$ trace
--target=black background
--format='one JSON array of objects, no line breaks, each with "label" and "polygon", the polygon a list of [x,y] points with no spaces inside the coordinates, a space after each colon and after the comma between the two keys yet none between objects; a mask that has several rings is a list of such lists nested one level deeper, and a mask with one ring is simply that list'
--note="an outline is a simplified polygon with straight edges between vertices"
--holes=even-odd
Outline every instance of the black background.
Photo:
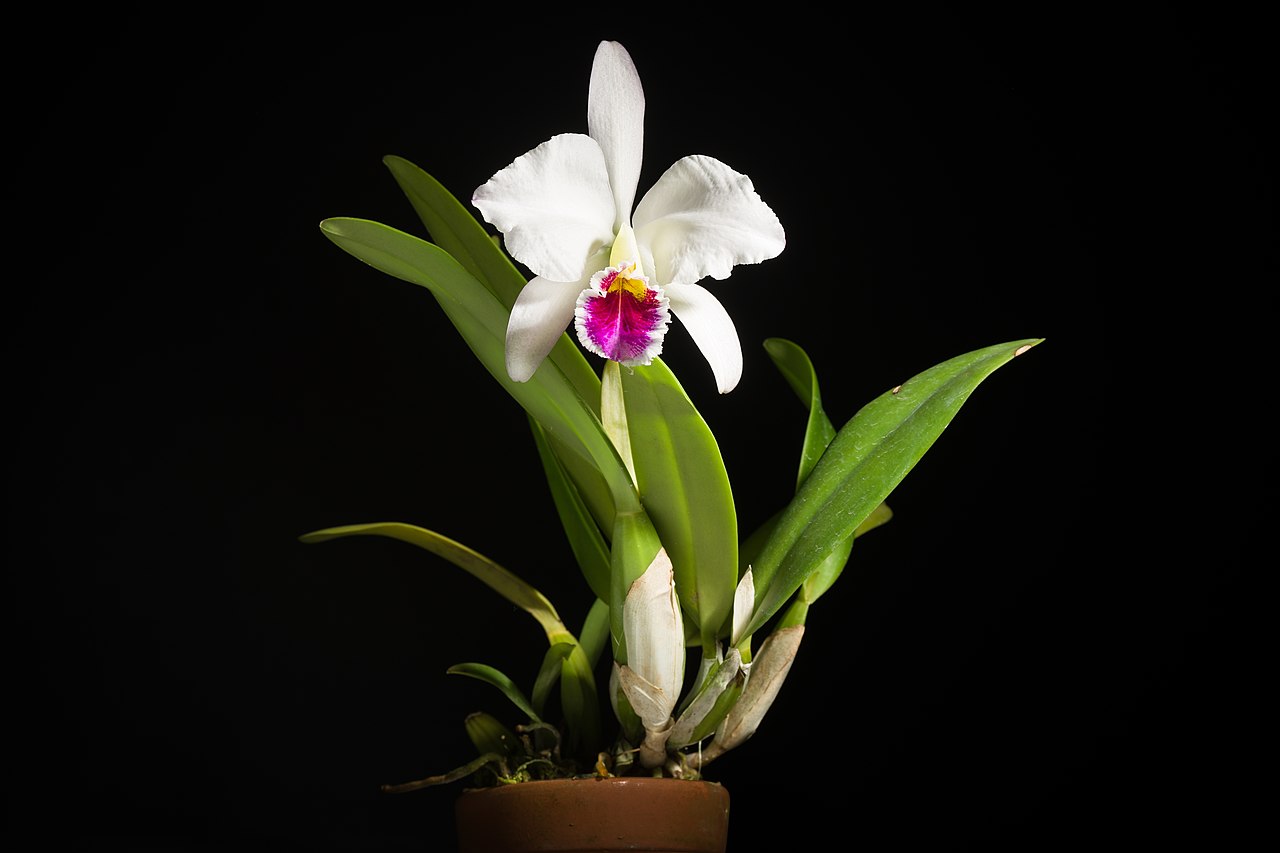
[{"label": "black background", "polygon": [[791,489],[805,415],[759,346],[770,335],[799,341],[815,359],[827,411],[838,424],[883,390],[944,359],[993,343],[1038,336],[1047,342],[989,377],[891,500],[896,519],[861,541],[843,580],[816,606],[786,688],[754,740],[708,770],[735,798],[730,850],[771,849],[776,829],[878,849],[1062,849],[1092,842],[1238,841],[1261,801],[1239,775],[1257,759],[1259,728],[1241,555],[1227,544],[1207,563],[1168,555],[1220,495],[1200,492],[1138,532],[1166,488],[1134,476],[1190,417],[1214,418],[1184,396],[1161,397],[1142,382],[1169,354],[1134,360],[1177,303],[1210,304],[1226,281],[1256,280],[1274,192],[1257,22],[1223,16],[1207,22],[1159,5],[1133,20],[1003,12],[721,18],[638,8],[626,19],[346,11],[289,22],[249,12],[165,20],[124,11],[33,22],[10,36],[34,41],[28,60],[11,56],[7,303],[9,708],[6,804],[13,833],[83,840],[111,849],[452,850],[452,788],[388,797],[377,786],[441,772],[470,758],[462,715],[505,707],[488,686],[444,674],[453,662],[483,660],[528,685],[541,657],[539,628],[458,570],[400,543],[366,539],[303,547],[298,534],[333,524],[396,519],[434,528],[481,550],[541,588],[573,625],[588,603],[551,508],[522,412],[479,367],[426,292],[378,274],[329,244],[316,226],[325,216],[360,216],[421,232],[380,157],[396,153],[424,167],[464,200],[495,171],[556,132],[585,131],[585,92],[596,42],[617,38],[632,52],[647,93],[643,190],[680,155],[707,153],[748,174],[788,230],[784,255],[710,285],[736,319],[747,359],[742,385],[724,398],[676,320],[664,355],[720,439],[744,529],[775,511]]}]

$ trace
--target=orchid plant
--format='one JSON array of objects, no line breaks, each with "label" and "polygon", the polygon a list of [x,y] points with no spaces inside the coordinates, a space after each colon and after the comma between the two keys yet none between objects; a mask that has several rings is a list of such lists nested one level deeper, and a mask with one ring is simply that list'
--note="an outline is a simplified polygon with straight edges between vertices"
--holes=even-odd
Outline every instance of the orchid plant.
[{"label": "orchid plant", "polygon": [[400,157],[384,161],[426,227],[430,241],[363,218],[332,218],[320,227],[337,246],[381,271],[430,290],[476,357],[525,411],[563,532],[595,601],[574,632],[538,589],[478,551],[433,530],[397,521],[321,529],[301,537],[307,543],[357,535],[390,536],[427,550],[468,572],[534,618],[546,633],[547,651],[528,691],[492,665],[465,662],[448,670],[490,683],[513,704],[521,722],[513,726],[484,711],[464,721],[479,756],[461,768],[384,789],[398,792],[461,779],[491,785],[564,776],[644,774],[698,779],[710,762],[754,736],[798,655],[809,610],[843,572],[856,538],[890,520],[886,499],[943,431],[979,382],[1041,339],[1004,342],[950,359],[879,395],[837,430],[822,408],[815,368],[800,345],[777,337],[763,342],[768,355],[809,412],[795,493],[779,498],[783,509],[745,537],[739,529],[730,480],[715,437],[661,355],[673,315],[706,358],[721,394],[733,392],[744,370],[741,345],[729,313],[701,281],[727,279],[736,265],[764,263],[784,251],[785,229],[746,176],[710,156],[680,158],[636,203],[643,143],[644,95],[635,65],[620,43],[602,42],[596,52],[588,87],[587,133],[561,133],[517,158],[473,192],[472,203],[500,240],[430,175]]}]

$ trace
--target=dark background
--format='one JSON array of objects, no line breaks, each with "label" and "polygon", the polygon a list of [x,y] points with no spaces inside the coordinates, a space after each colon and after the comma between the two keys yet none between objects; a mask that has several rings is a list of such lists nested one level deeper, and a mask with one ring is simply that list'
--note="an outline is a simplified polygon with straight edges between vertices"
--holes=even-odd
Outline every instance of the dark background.
[{"label": "dark background", "polygon": [[[352,11],[292,23],[255,14],[164,19],[125,12],[35,21],[10,33],[34,48],[9,70],[9,259],[6,290],[8,708],[7,805],[12,833],[124,849],[452,850],[452,788],[388,797],[377,786],[441,772],[470,758],[462,715],[506,708],[490,687],[444,673],[465,659],[494,664],[527,686],[541,658],[539,628],[457,569],[403,544],[369,538],[303,547],[298,534],[333,524],[396,519],[431,527],[477,548],[536,584],[574,625],[588,604],[549,502],[522,412],[475,362],[427,293],[368,269],[330,244],[316,227],[325,216],[360,216],[421,232],[380,157],[395,153],[416,162],[463,198],[510,160],[557,132],[585,131],[585,93],[596,42],[619,39],[633,54],[648,96],[641,192],[678,156],[705,152],[748,174],[788,230],[784,255],[710,285],[737,321],[747,359],[742,385],[723,398],[676,320],[664,355],[720,439],[744,529],[765,519],[791,490],[805,415],[759,346],[769,335],[795,339],[815,358],[827,411],[839,425],[875,395],[941,360],[997,342],[1043,336],[1047,343],[990,376],[891,499],[896,519],[860,542],[846,576],[816,607],[786,688],[754,740],[708,770],[735,798],[730,849],[755,851],[776,827],[873,849],[1064,849],[1105,839],[1126,844],[1239,841],[1262,801],[1239,775],[1256,761],[1260,731],[1242,555],[1228,540],[1209,562],[1171,554],[1220,494],[1189,495],[1177,513],[1153,507],[1180,486],[1141,477],[1189,418],[1213,418],[1187,394],[1155,394],[1143,378],[1172,359],[1155,340],[1181,327],[1174,306],[1212,304],[1228,283],[1255,282],[1273,224],[1273,161],[1263,123],[1261,29],[1248,18],[1203,20],[1157,4],[1142,19],[925,12],[763,20],[657,12],[635,22]],[[1244,305],[1236,329],[1247,342],[1262,312]]]}]

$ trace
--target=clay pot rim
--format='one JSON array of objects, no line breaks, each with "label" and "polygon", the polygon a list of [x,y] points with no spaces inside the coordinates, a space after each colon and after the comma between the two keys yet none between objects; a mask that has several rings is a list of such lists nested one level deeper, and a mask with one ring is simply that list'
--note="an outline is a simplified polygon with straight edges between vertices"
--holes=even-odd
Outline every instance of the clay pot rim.
[{"label": "clay pot rim", "polygon": [[463,788],[462,795],[479,794],[489,794],[520,789],[530,785],[555,786],[577,786],[589,783],[600,783],[637,788],[650,788],[664,785],[679,784],[698,784],[716,787],[723,787],[720,782],[704,779],[682,779],[671,777],[629,776],[613,776],[603,777],[594,775],[546,779],[537,779],[518,782],[504,783],[492,786]]}]

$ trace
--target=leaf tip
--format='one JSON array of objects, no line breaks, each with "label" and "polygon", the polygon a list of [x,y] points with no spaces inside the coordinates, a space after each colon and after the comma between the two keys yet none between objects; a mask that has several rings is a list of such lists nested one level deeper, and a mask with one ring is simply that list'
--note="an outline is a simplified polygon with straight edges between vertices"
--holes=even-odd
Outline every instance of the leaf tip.
[{"label": "leaf tip", "polygon": [[1013,355],[1015,358],[1025,353],[1045,340],[1044,338],[1039,338],[1024,343],[1016,349]]}]

